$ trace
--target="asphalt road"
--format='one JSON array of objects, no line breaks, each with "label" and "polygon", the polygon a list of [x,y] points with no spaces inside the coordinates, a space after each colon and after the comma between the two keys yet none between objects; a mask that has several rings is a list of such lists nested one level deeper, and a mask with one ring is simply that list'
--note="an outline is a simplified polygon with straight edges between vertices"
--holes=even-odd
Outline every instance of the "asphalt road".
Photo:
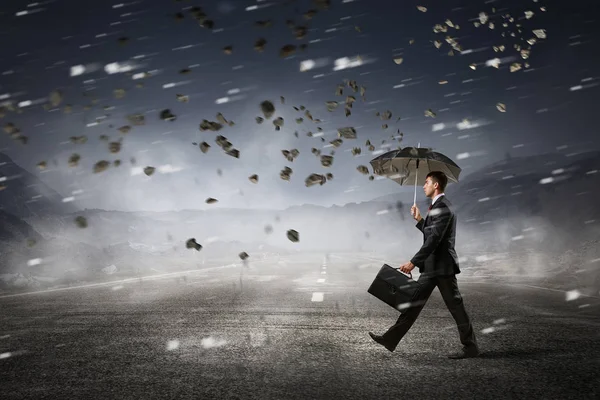
[{"label": "asphalt road", "polygon": [[366,332],[383,333],[395,320],[399,313],[365,292],[382,264],[339,253],[325,263],[322,255],[250,263],[249,267],[235,266],[185,273],[186,281],[176,276],[13,296],[0,296],[0,398],[5,399],[329,399],[468,399],[516,398],[531,399],[591,399],[600,397],[600,298],[583,297],[567,302],[565,292],[496,282],[459,275],[459,283],[467,309],[474,322],[482,354],[478,359],[450,360],[445,355],[460,348],[456,326],[436,289],[417,321],[393,354],[373,342]]}]

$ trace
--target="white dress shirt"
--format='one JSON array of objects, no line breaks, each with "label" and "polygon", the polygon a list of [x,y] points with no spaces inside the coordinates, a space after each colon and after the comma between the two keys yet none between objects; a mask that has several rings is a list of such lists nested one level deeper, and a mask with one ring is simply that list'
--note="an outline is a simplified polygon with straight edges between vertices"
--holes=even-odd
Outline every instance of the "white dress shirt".
[{"label": "white dress shirt", "polygon": [[442,196],[444,196],[444,193],[441,193],[434,197],[433,201],[432,199],[432,203],[431,206],[433,206],[436,200]]}]

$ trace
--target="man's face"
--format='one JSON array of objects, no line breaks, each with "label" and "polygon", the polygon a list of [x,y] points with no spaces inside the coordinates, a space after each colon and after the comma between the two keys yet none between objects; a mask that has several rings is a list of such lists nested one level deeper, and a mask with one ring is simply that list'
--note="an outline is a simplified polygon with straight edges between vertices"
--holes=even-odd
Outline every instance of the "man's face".
[{"label": "man's face", "polygon": [[426,197],[431,197],[433,194],[435,190],[434,183],[431,179],[432,178],[427,178],[423,187]]}]

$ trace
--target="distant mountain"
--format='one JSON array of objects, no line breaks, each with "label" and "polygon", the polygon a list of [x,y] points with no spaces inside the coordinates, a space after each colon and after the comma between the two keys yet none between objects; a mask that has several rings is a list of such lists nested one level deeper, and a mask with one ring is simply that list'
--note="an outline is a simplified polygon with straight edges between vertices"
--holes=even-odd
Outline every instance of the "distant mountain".
[{"label": "distant mountain", "polygon": [[25,244],[29,238],[38,241],[43,237],[27,223],[19,218],[3,210],[0,210],[0,242],[20,242]]},{"label": "distant mountain", "polygon": [[38,178],[13,162],[11,158],[0,152],[0,209],[8,212],[20,218],[31,218],[57,214],[63,214],[76,211],[78,209],[71,203],[63,203],[61,195],[46,185]]},{"label": "distant mountain", "polygon": [[21,262],[17,260],[25,260],[37,257],[35,246],[44,240],[42,236],[27,223],[19,218],[0,209],[0,273],[13,269],[18,269],[15,264]]}]

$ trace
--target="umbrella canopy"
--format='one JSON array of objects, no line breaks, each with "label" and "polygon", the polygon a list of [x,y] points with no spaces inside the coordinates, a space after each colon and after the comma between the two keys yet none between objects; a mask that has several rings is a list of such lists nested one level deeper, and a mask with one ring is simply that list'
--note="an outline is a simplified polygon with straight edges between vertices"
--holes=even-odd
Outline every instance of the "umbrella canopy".
[{"label": "umbrella canopy", "polygon": [[407,147],[402,149],[390,151],[379,156],[370,161],[372,167],[375,174],[389,178],[401,185],[415,185],[415,201],[416,199],[416,185],[424,185],[428,173],[432,171],[442,171],[447,177],[449,182],[457,182],[462,169],[448,157],[440,153],[433,151],[429,148],[411,147]]}]

